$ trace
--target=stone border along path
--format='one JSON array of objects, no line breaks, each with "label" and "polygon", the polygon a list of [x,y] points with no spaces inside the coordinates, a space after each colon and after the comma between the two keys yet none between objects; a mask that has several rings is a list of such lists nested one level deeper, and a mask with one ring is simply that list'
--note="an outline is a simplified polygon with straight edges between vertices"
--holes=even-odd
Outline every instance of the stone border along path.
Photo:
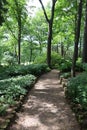
[{"label": "stone border along path", "polygon": [[41,76],[38,81],[35,85],[35,86],[30,92],[28,96],[26,101],[25,102],[22,106],[21,111],[17,113],[17,116],[14,123],[7,129],[10,130],[80,130],[79,126],[77,122],[74,114],[67,103],[64,96],[64,93],[62,85],[59,84],[58,75],[58,71],[56,70],[52,70],[52,71],[48,73]]}]

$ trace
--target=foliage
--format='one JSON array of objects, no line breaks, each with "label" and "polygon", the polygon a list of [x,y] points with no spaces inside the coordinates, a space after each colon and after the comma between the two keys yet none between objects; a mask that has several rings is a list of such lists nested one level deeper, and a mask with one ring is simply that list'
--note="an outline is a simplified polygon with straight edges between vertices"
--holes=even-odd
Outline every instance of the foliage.
[{"label": "foliage", "polygon": [[31,87],[32,83],[34,83],[36,78],[34,77],[36,76],[31,75],[27,75],[25,76],[19,76],[15,78],[13,78],[2,80],[0,82],[0,114],[1,116],[3,112],[3,115],[6,111],[7,107],[8,109],[9,104],[10,106],[14,104],[17,99],[18,101],[21,95],[25,95],[27,91],[26,89]]},{"label": "foliage", "polygon": [[[61,63],[62,58],[58,53],[54,52],[52,52],[51,57],[51,65],[53,69],[56,65],[57,65]],[[35,63],[46,63],[47,62],[46,55],[45,53],[37,57],[36,58],[34,62]]]},{"label": "foliage", "polygon": [[87,63],[84,63],[83,66],[83,71],[84,69],[87,73]]},{"label": "foliage", "polygon": [[53,68],[54,66],[54,68],[59,65],[61,64],[62,60],[62,56],[55,52],[52,52],[51,59],[52,57],[51,64]]},{"label": "foliage", "polygon": [[15,55],[7,51],[8,52],[5,52],[3,57],[2,62],[7,65],[13,65],[17,63],[17,60]]},{"label": "foliage", "polygon": [[[59,54],[55,52],[52,52],[51,57],[51,67],[53,68],[60,69],[62,71],[70,71],[71,69],[71,61],[67,60],[66,60]],[[46,54],[45,53],[40,56],[36,57],[35,61],[33,62],[36,63],[46,63]]]},{"label": "foliage", "polygon": [[63,72],[66,72],[71,70],[71,65],[72,65],[71,61],[63,59],[63,60],[60,65],[59,69]]},{"label": "foliage", "polygon": [[64,74],[64,72],[60,74],[61,79],[62,77],[66,79],[71,77],[71,73],[69,72],[65,72]]},{"label": "foliage", "polygon": [[11,78],[9,77],[21,75],[31,74],[37,76],[39,76],[44,73],[49,71],[50,70],[47,65],[48,64],[31,64],[29,65],[18,65],[4,66],[0,66],[0,79]]},{"label": "foliage", "polygon": [[49,70],[47,64],[32,64],[28,65],[20,65],[16,66],[18,65],[9,67],[9,72],[7,73],[11,76],[21,75],[32,74],[36,76],[39,76],[44,73],[48,71]]},{"label": "foliage", "polygon": [[46,53],[44,53],[40,55],[35,58],[34,63],[37,64],[46,63],[47,59],[46,58]]},{"label": "foliage", "polygon": [[76,62],[76,71],[79,71],[80,72],[84,70],[83,63],[82,62],[82,58],[78,58],[78,60]]},{"label": "foliage", "polygon": [[8,10],[4,9],[4,5],[8,4],[7,3],[7,1],[5,0],[0,0],[0,24],[1,26],[4,21],[5,21],[3,15],[1,14],[8,12],[6,11]]},{"label": "foliage", "polygon": [[[34,77],[36,76],[32,76],[34,75],[39,76],[44,73],[49,71],[50,70],[47,65],[48,64],[32,64],[28,65],[25,65],[27,66],[23,65],[5,66],[0,66],[0,77],[1,75],[0,79],[2,79],[4,80],[0,80],[0,115],[5,114],[7,109],[10,105],[14,105],[16,100],[20,100],[19,99],[21,95],[25,95],[27,91],[27,90],[32,84],[33,83],[34,83],[36,78]],[[13,76],[18,76],[16,77],[11,77]],[[9,78],[7,79],[4,78]],[[30,74],[34,74],[32,75]],[[22,76],[23,75],[25,76]]]},{"label": "foliage", "polygon": [[82,107],[82,109],[86,109],[87,111],[87,73],[85,72],[81,74],[74,78],[72,78],[68,81],[67,90],[67,94],[66,92],[67,96],[71,99],[71,101],[77,104],[80,104]]}]

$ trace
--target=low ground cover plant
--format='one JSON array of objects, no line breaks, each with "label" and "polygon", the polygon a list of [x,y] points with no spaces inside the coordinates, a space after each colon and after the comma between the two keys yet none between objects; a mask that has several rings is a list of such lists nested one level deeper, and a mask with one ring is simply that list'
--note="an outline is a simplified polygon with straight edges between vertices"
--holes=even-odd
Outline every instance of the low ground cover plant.
[{"label": "low ground cover plant", "polygon": [[36,77],[32,75],[28,75],[24,76],[19,76],[15,78],[13,78],[2,80],[0,82],[0,115],[4,114],[5,113],[7,108],[10,106],[15,104],[17,100],[19,100],[21,95],[25,95],[27,91],[28,88],[31,88],[31,86],[34,82],[35,84]]},{"label": "low ground cover plant", "polygon": [[31,64],[29,65],[25,65],[27,66],[23,65],[5,66],[0,66],[0,115],[4,115],[9,106],[14,105],[15,105],[16,101],[20,100],[20,98],[21,96],[26,94],[27,93],[27,89],[32,87],[30,86],[35,82],[36,78],[37,77],[44,73],[49,71],[50,70],[47,65],[48,64]]},{"label": "low ground cover plant", "polygon": [[73,78],[70,78],[68,82],[66,92],[66,96],[68,100],[72,107],[72,108],[76,114],[76,116],[78,120],[81,125],[84,124],[85,120],[87,120],[87,72],[82,72],[84,73],[80,74],[77,76]]},{"label": "low ground cover plant", "polygon": [[83,109],[87,109],[87,73],[85,72],[81,74],[74,78],[72,78],[68,81],[67,88],[67,96],[73,101],[71,102],[77,103],[81,105]]},{"label": "low ground cover plant", "polygon": [[49,71],[50,70],[47,65],[48,64],[32,64],[28,65],[19,65],[5,66],[1,66],[0,71],[0,80],[7,78],[10,78],[14,76],[22,75],[31,74],[37,76],[39,76],[44,73]]}]

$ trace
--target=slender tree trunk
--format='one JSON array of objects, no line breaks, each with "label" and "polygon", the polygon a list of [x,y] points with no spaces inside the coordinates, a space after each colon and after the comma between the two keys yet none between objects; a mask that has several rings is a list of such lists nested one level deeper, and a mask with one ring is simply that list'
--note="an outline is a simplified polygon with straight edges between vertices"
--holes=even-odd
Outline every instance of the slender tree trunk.
[{"label": "slender tree trunk", "polygon": [[83,46],[83,50],[82,61],[85,63],[87,63],[87,0],[86,1],[86,5],[85,18],[86,18],[85,21],[84,34],[84,39]]},{"label": "slender tree trunk", "polygon": [[51,18],[49,19],[46,12],[42,2],[42,0],[39,0],[41,4],[44,14],[45,17],[47,22],[48,22],[48,34],[47,47],[47,63],[50,68],[51,68],[51,48],[52,36],[52,32],[53,34],[52,30],[53,24],[54,14],[55,4],[57,0],[52,0],[52,4],[51,13]]},{"label": "slender tree trunk", "polygon": [[64,54],[64,46],[62,42],[61,44],[61,55],[63,58]]},{"label": "slender tree trunk", "polygon": [[21,18],[19,19],[18,28],[18,64],[20,64],[21,56]]},{"label": "slender tree trunk", "polygon": [[57,44],[57,53],[59,53],[58,42]]},{"label": "slender tree trunk", "polygon": [[40,55],[42,53],[42,49],[41,42],[39,40],[40,50]]},{"label": "slender tree trunk", "polygon": [[33,51],[31,47],[30,52],[30,58],[29,62],[33,61],[32,60],[32,55]]},{"label": "slender tree trunk", "polygon": [[52,21],[49,22],[49,29],[48,36],[48,40],[47,44],[48,42],[47,51],[47,63],[50,68],[51,66],[51,45],[52,33]]},{"label": "slender tree trunk", "polygon": [[75,76],[75,71],[76,61],[78,57],[78,47],[80,34],[81,21],[82,13],[82,6],[83,2],[82,1],[84,0],[80,0],[79,6],[78,9],[78,13],[77,24],[76,29],[75,40],[74,51],[72,65],[72,73],[71,73],[74,78]]},{"label": "slender tree trunk", "polygon": [[81,45],[82,41],[81,37],[80,36],[80,40],[79,49],[79,57],[81,57],[82,53],[82,43]]},{"label": "slender tree trunk", "polygon": [[21,56],[21,32],[22,26],[21,17],[21,13],[22,9],[20,9],[20,5],[19,5],[17,0],[14,0],[15,2],[17,13],[16,20],[17,18],[18,26],[18,40],[17,38],[18,42],[18,64],[20,64]]}]

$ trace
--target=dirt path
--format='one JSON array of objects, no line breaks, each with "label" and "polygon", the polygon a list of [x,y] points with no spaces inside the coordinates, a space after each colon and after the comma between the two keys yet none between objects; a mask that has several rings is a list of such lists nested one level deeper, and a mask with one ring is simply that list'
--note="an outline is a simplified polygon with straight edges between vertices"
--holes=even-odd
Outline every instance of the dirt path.
[{"label": "dirt path", "polygon": [[62,86],[59,83],[58,76],[58,72],[55,70],[53,70],[47,74],[42,75],[36,84],[33,90],[30,92],[27,100],[23,106],[21,110],[21,112],[17,113],[17,119],[16,119],[14,124],[8,129],[10,130],[80,130],[80,129],[75,118],[75,115],[74,115],[69,107],[69,104],[68,106],[64,97],[64,94]]}]

